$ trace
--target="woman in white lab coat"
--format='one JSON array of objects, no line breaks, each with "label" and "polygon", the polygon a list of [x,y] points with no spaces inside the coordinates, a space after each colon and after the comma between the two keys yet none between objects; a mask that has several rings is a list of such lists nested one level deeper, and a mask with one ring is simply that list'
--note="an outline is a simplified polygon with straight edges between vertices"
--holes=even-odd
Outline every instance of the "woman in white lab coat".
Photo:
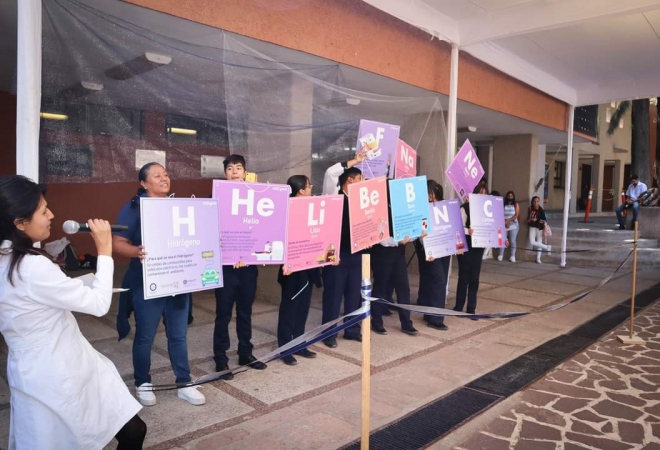
[{"label": "woman in white lab coat", "polygon": [[111,303],[113,274],[112,239],[108,222],[96,219],[88,221],[98,254],[97,273],[92,287],[85,287],[82,281],[68,278],[51,259],[32,245],[48,238],[53,215],[48,208],[40,186],[22,176],[0,177],[0,330],[8,345],[7,375],[11,393],[10,449],[101,449],[115,437],[119,442],[118,449],[141,449],[147,427],[137,414],[141,407],[131,394],[111,361],[96,351],[82,335],[72,311],[102,316],[107,313]]}]

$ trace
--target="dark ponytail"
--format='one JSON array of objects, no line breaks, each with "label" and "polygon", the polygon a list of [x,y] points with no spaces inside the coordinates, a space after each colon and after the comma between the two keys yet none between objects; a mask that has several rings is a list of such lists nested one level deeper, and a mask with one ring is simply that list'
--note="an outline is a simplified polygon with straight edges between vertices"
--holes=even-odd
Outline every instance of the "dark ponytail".
[{"label": "dark ponytail", "polygon": [[32,240],[22,231],[16,227],[15,222],[29,221],[37,210],[45,191],[44,187],[21,175],[0,177],[0,242],[9,241],[11,246],[7,249],[0,250],[2,256],[11,255],[11,259],[8,274],[8,280],[13,286],[13,276],[25,254],[38,254],[50,257],[45,252],[34,248]]},{"label": "dark ponytail", "polygon": [[[152,166],[157,165],[161,165],[156,162],[149,162],[142,166],[138,174],[138,179],[140,182],[144,181],[146,182],[149,170]],[[141,186],[137,190],[136,194],[131,200],[131,208],[139,207],[140,201],[140,197],[146,194],[146,190]]]},{"label": "dark ponytail", "polygon": [[427,187],[428,193],[433,195],[434,200],[441,201],[445,200],[444,199],[444,194],[442,185],[441,185],[434,180],[430,179],[432,180],[427,180]]},{"label": "dark ponytail", "polygon": [[287,180],[287,184],[290,186],[291,190],[290,197],[296,197],[299,191],[303,190],[308,185],[309,181],[308,177],[304,175],[293,175]]}]

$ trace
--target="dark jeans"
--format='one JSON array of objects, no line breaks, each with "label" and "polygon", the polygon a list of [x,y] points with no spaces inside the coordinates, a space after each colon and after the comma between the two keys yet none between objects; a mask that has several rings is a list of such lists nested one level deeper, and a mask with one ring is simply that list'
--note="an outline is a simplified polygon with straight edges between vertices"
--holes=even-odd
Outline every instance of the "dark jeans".
[{"label": "dark jeans", "polygon": [[136,326],[133,347],[133,357],[135,386],[151,382],[150,369],[152,346],[161,317],[164,319],[170,360],[177,383],[187,382],[191,380],[187,348],[187,333],[189,306],[189,294],[182,294],[174,296],[145,300],[143,291],[141,274],[135,274],[129,269],[126,276],[135,278],[139,277],[139,282],[131,283],[131,290]]},{"label": "dark jeans", "polygon": [[639,202],[635,202],[631,205],[623,204],[618,206],[616,210],[617,219],[621,228],[625,228],[625,222],[622,213],[629,205],[632,209],[633,213],[633,223],[637,221],[638,214],[640,205]]},{"label": "dark jeans", "polygon": [[[442,308],[446,308],[446,292],[450,260],[449,256],[437,259],[430,262],[426,260],[426,256],[423,247],[417,246],[417,254],[419,270],[419,287],[417,304],[421,306],[426,306]],[[424,320],[435,325],[442,325],[445,317],[441,316],[424,315]]]},{"label": "dark jeans", "polygon": [[[371,266],[373,273],[373,277],[372,297],[383,298],[390,300],[388,297],[388,286],[393,285],[396,293],[398,303],[403,304],[410,304],[410,290],[408,278],[405,254],[405,246],[387,247],[380,245],[374,245],[371,250]],[[372,323],[375,326],[383,326],[383,321],[382,317],[387,305],[376,303],[372,303],[371,307]],[[410,316],[410,311],[397,308],[401,325],[404,328],[408,328],[413,325]]]},{"label": "dark jeans", "polygon": [[257,266],[248,266],[235,269],[231,266],[223,266],[223,287],[215,289],[216,305],[216,314],[213,341],[214,362],[219,365],[228,364],[226,353],[230,346],[230,340],[228,327],[231,320],[234,304],[236,305],[236,329],[238,340],[238,357],[246,357],[252,354],[253,345],[251,343],[251,321],[252,307],[256,293],[258,271]]},{"label": "dark jeans", "polygon": [[479,286],[479,281],[484,249],[482,248],[469,248],[469,251],[457,257],[459,269],[458,278],[455,310],[462,311],[465,305],[466,297],[467,297],[467,313],[475,313],[477,304],[477,294]]},{"label": "dark jeans", "polygon": [[[347,314],[360,308],[361,302],[361,253],[352,254],[348,251],[341,250],[340,255],[340,263],[336,266],[325,266],[322,273],[324,289],[323,294],[323,306],[322,323],[326,323],[338,318],[340,313],[342,296],[344,299],[344,314]],[[345,330],[344,336],[358,336],[361,334],[360,329],[360,325],[357,324]]]},{"label": "dark jeans", "polygon": [[313,285],[306,271],[300,272],[295,272],[287,276],[283,276],[281,285],[282,295],[279,311],[277,335],[278,339],[278,346],[280,347],[305,333],[305,326],[310,307]]}]

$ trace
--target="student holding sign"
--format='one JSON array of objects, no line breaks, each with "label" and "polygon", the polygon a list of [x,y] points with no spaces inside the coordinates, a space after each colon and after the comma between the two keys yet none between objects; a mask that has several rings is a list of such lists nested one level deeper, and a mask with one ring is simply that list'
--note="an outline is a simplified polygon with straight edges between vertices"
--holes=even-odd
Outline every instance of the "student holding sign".
[{"label": "student holding sign", "polygon": [[[215,366],[217,372],[228,370],[228,358],[226,354],[230,347],[229,326],[235,304],[237,313],[236,329],[238,340],[239,365],[248,365],[255,370],[264,370],[267,366],[252,355],[253,346],[251,342],[252,331],[251,324],[252,306],[256,295],[258,270],[256,265],[247,266],[242,260],[232,266],[228,265],[223,265],[223,280],[224,286],[215,290],[216,304],[216,314],[213,338],[213,347]],[[234,154],[227,157],[223,162],[226,180],[233,181],[245,181],[246,171],[246,162],[243,156]],[[225,380],[233,379],[233,373],[227,373],[221,377]]]},{"label": "student holding sign", "polygon": [[[470,222],[469,195],[464,203],[461,207],[461,212],[464,225],[468,248],[467,252],[458,255],[457,259],[459,268],[456,298],[455,311],[463,311],[467,297],[467,313],[476,315],[477,295],[484,248],[476,248],[472,246],[472,239],[473,229]],[[489,195],[485,184],[478,184],[474,189],[473,194]]]},{"label": "student holding sign", "polygon": [[[144,296],[143,273],[142,263],[147,253],[142,244],[140,209],[140,197],[144,196],[162,198],[166,198],[170,191],[170,179],[165,167],[153,162],[144,165],[140,170],[138,176],[141,186],[133,199],[123,206],[116,223],[129,226],[127,230],[118,232],[113,236],[114,253],[131,259],[121,287],[130,290],[122,294],[118,316],[118,327],[121,320],[122,310],[126,313],[127,303],[131,303],[135,313],[136,330],[133,345],[133,360],[136,395],[142,405],[151,406],[156,404],[156,396],[151,389],[150,365],[151,361],[151,348],[162,316],[167,329],[168,352],[177,383],[185,383],[191,381],[187,344],[187,333],[190,293],[145,300]],[[178,388],[178,397],[194,405],[201,405],[205,403],[205,397],[196,387]],[[128,334],[128,329],[121,329],[120,339]]]},{"label": "student holding sign", "polygon": [[[424,245],[424,237],[414,242],[418,259],[419,275],[419,287],[417,304],[421,306],[428,306],[440,308],[445,308],[446,304],[446,300],[447,286],[451,256],[445,256],[440,258],[426,257]],[[427,181],[429,203],[433,203],[443,201],[443,189],[441,185],[432,179]],[[448,328],[444,323],[444,317],[440,316],[424,315],[424,319],[427,323],[429,327],[441,330],[448,330]]]},{"label": "student holding sign", "polygon": [[[362,252],[351,253],[350,221],[349,216],[348,185],[362,181],[362,172],[357,167],[350,167],[345,169],[339,177],[340,192],[345,196],[342,223],[340,245],[340,260],[337,266],[325,266],[322,271],[324,288],[323,295],[323,305],[322,324],[338,319],[340,313],[342,296],[344,300],[344,314],[348,314],[360,308],[361,300],[361,258]],[[357,324],[345,330],[344,339],[361,341],[360,325]],[[337,348],[336,335],[324,340],[324,344],[331,348]],[[326,179],[329,178],[329,173],[334,166],[326,170]],[[346,168],[350,162],[341,165]]]},{"label": "student holding sign", "polygon": [[[304,334],[306,322],[310,307],[313,285],[321,287],[320,269],[316,268],[307,269],[291,273],[281,266],[278,273],[278,281],[281,286],[282,293],[279,311],[277,332],[278,346],[282,347],[294,339]],[[295,175],[286,180],[291,189],[290,197],[311,196],[312,186],[308,177],[304,175]],[[295,353],[305,358],[316,358],[316,353],[306,348]],[[297,361],[293,355],[288,355],[281,358],[286,365],[296,365]]]}]

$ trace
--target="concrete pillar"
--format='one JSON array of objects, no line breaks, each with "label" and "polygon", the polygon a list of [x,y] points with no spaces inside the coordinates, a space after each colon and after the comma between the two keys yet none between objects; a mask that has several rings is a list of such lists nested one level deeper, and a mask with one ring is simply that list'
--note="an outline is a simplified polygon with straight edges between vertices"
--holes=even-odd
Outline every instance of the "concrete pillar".
[{"label": "concrete pillar", "polygon": [[[538,144],[538,138],[534,135],[512,135],[495,137],[493,148],[492,188],[503,194],[512,189],[520,205],[521,220],[523,224],[534,192],[534,187],[541,175],[537,175],[539,153]],[[527,228],[523,225],[517,239],[517,247],[522,249],[527,241]],[[533,254],[525,251],[531,255],[518,254],[521,259],[533,258]]]},{"label": "concrete pillar", "polygon": [[579,150],[574,147],[572,157],[572,171],[570,187],[570,196],[569,213],[577,213],[577,201],[580,196],[579,187]]},{"label": "concrete pillar", "polygon": [[537,159],[535,183],[539,183],[540,180],[542,180],[538,187],[533,195],[539,196],[541,200],[541,204],[545,209],[544,202],[545,176],[545,168],[546,144],[541,144],[537,146]]},{"label": "concrete pillar", "polygon": [[593,195],[591,212],[595,212],[599,213],[602,212],[603,185],[604,173],[604,159],[599,155],[594,155],[592,169],[592,177],[594,190]]}]

